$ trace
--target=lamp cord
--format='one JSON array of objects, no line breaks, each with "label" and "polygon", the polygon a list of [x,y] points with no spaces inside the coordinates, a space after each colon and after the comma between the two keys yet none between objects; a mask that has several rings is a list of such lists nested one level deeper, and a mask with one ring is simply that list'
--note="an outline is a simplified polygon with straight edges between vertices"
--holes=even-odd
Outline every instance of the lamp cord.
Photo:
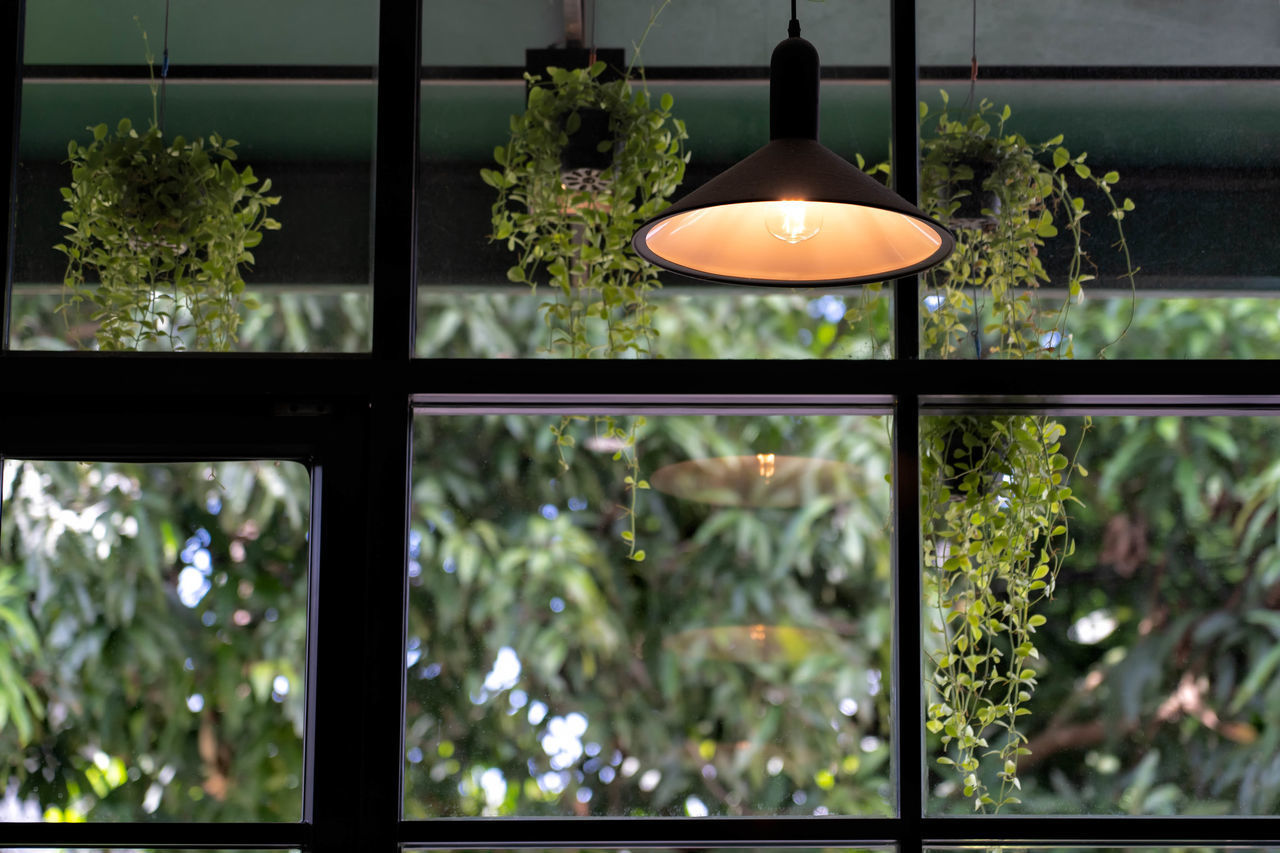
[{"label": "lamp cord", "polygon": [[597,59],[596,38],[596,19],[595,0],[583,0],[584,17],[589,10],[590,18],[590,24],[588,34],[589,64],[594,65]]},{"label": "lamp cord", "polygon": [[973,108],[977,76],[979,67],[976,44],[976,32],[977,0],[972,0],[971,37],[971,56],[969,90],[963,109],[967,112]]},{"label": "lamp cord", "polygon": [[165,126],[166,84],[169,67],[168,37],[170,10],[170,2],[166,0],[165,7],[164,28],[161,71],[159,117],[159,127],[163,135]]},{"label": "lamp cord", "polygon": [[798,38],[800,35],[800,28],[797,16],[796,0],[791,0],[791,19],[788,26],[788,35],[792,38]]}]

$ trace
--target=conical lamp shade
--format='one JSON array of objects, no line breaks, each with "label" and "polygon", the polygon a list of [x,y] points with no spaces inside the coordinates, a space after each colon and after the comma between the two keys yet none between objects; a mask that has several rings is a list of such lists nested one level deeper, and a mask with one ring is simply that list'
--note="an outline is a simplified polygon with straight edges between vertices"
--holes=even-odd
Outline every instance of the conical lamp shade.
[{"label": "conical lamp shade", "polygon": [[851,284],[882,280],[921,271],[943,260],[955,246],[951,233],[907,202],[814,139],[778,138],[688,195],[640,228],[632,242],[637,253],[656,265],[697,278],[734,283],[781,286]]},{"label": "conical lamp shade", "polygon": [[769,143],[641,226],[631,240],[636,253],[657,266],[696,278],[729,283],[784,287],[845,285],[883,280],[921,271],[942,261],[954,249],[954,237],[946,228],[818,142],[819,61],[815,48],[799,36],[799,27],[793,16],[789,37],[775,49],[771,63]]}]

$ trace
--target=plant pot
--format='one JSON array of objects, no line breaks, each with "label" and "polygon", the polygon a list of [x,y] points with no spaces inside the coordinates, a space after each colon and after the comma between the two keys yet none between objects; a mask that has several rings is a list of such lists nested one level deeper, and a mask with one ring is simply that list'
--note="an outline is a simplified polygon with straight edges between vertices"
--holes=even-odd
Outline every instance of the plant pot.
[{"label": "plant pot", "polygon": [[949,218],[947,224],[951,227],[990,231],[995,229],[1002,205],[997,193],[983,188],[984,183],[996,172],[996,163],[987,159],[976,159],[957,162],[957,166],[969,166],[973,173],[971,178],[951,181],[941,189],[944,200],[957,200],[959,205]]},{"label": "plant pot", "polygon": [[[612,165],[618,142],[612,139],[609,112],[598,108],[582,108],[563,117],[562,124],[568,132],[568,141],[560,153],[560,170],[562,182],[566,188],[576,191],[594,192],[606,189],[609,184],[607,172]],[[575,123],[573,131],[567,129]],[[577,121],[573,122],[572,116],[577,116]]]}]

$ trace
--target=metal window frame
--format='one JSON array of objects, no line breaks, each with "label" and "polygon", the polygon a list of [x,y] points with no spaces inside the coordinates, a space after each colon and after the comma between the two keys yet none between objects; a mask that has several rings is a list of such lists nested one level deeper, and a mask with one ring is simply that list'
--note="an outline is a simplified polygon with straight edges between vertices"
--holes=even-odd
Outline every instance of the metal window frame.
[{"label": "metal window frame", "polygon": [[[124,355],[11,352],[0,339],[0,456],[154,459],[293,458],[311,465],[313,494],[307,682],[308,702],[303,817],[296,823],[0,824],[0,847],[197,847],[394,851],[406,848],[891,846],[907,853],[938,845],[1280,844],[1280,821],[1272,817],[1207,818],[1021,817],[929,817],[924,814],[922,699],[901,686],[919,682],[919,614],[897,602],[919,601],[918,418],[922,411],[990,409],[1109,413],[1280,414],[1280,384],[1248,365],[1207,362],[923,362],[917,359],[916,278],[894,283],[897,357],[889,362],[549,362],[414,359],[419,87],[422,79],[421,2],[380,0],[372,351],[358,356]],[[894,415],[894,729],[897,817],[454,819],[402,820],[404,650],[411,417],[414,405],[449,411],[595,406],[670,410],[889,407]],[[894,162],[917,162],[915,1],[887,0],[891,13],[891,98]],[[0,29],[11,32],[12,59],[0,72],[0,109],[11,116],[11,132],[0,136],[0,162],[5,163],[5,284],[11,278],[25,3],[13,1],[0,10]],[[911,199],[918,190],[914,173],[899,171],[897,190]],[[7,330],[8,286],[0,306],[0,330]],[[631,390],[615,398],[592,392],[621,385]]]}]

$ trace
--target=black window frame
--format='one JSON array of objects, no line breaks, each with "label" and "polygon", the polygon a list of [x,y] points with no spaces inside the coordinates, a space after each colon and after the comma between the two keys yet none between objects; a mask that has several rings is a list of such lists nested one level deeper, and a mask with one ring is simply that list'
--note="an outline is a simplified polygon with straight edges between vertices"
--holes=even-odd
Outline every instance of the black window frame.
[{"label": "black window frame", "polygon": [[[909,853],[933,846],[1280,844],[1277,818],[929,817],[924,814],[923,698],[905,686],[921,683],[919,610],[900,603],[919,601],[918,418],[925,411],[1021,409],[1062,413],[1280,414],[1280,386],[1250,364],[1201,362],[919,362],[916,277],[894,282],[896,357],[886,362],[553,362],[414,359],[422,3],[380,0],[375,188],[372,350],[355,356],[17,353],[0,341],[0,457],[156,460],[243,458],[298,459],[312,471],[312,548],[309,577],[306,758],[302,819],[295,823],[0,824],[0,847],[198,847],[394,851],[404,848],[890,846]],[[894,728],[896,817],[453,819],[402,820],[404,652],[411,421],[415,404],[477,412],[496,407],[571,408],[584,405],[659,408],[821,407],[893,411],[894,420]],[[887,0],[891,10],[891,89],[894,162],[918,162],[915,1]],[[13,128],[0,142],[5,171],[6,285],[13,270],[15,192],[22,72],[23,1],[0,11],[0,30],[10,29],[14,50],[0,80],[0,109],[7,109]],[[902,169],[896,189],[910,198],[916,194],[916,175]],[[603,398],[592,389],[616,387],[621,374],[631,394]],[[0,329],[7,329],[8,286],[0,307]]]}]

